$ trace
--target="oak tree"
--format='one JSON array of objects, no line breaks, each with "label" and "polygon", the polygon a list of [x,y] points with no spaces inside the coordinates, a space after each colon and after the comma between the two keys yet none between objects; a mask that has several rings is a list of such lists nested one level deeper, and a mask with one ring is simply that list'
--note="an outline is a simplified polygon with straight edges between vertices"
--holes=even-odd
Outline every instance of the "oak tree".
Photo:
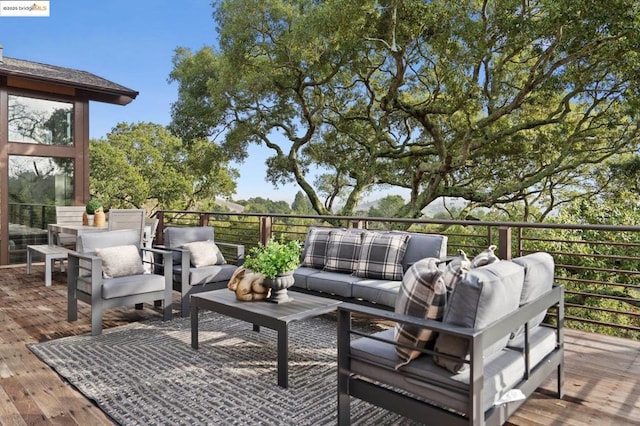
[{"label": "oak tree", "polygon": [[[219,33],[219,44],[195,51],[177,48],[170,80],[179,84],[179,99],[173,106],[172,129],[186,140],[210,139],[239,161],[246,157],[248,144],[264,144],[274,153],[267,161],[267,178],[275,184],[296,181],[318,213],[329,214],[341,200],[340,214],[352,214],[363,195],[388,186],[408,189],[410,197],[397,215],[419,217],[423,208],[440,197],[465,198],[474,208],[524,203],[542,219],[558,205],[600,191],[592,178],[604,161],[616,155],[638,152],[639,4],[625,0],[468,0],[464,1],[434,0],[327,0],[226,0],[215,3],[214,14]],[[312,167],[326,171],[319,176],[311,173]]]}]

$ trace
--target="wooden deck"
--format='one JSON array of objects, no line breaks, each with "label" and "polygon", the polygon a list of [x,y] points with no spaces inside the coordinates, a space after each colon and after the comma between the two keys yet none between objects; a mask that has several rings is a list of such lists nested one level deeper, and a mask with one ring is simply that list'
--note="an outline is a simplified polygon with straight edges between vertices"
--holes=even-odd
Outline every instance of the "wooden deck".
[{"label": "wooden deck", "polygon": [[[44,264],[35,264],[33,275],[26,275],[24,266],[0,268],[0,425],[112,425],[112,420],[28,350],[26,344],[90,332],[89,306],[79,302],[79,320],[73,324],[66,321],[66,275],[54,271],[52,287],[44,287]],[[565,350],[565,397],[562,401],[549,396],[555,387],[555,379],[551,379],[508,421],[510,425],[640,425],[640,342],[567,330]],[[161,314],[145,304],[145,309],[137,311],[132,308],[108,309],[104,319],[104,327],[108,328],[151,317],[159,318]]]}]

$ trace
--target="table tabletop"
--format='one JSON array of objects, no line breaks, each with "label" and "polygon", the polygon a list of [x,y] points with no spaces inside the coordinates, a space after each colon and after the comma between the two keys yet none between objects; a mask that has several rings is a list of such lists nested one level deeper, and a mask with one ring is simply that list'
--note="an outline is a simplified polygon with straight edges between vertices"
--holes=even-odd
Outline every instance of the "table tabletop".
[{"label": "table tabletop", "polygon": [[59,224],[48,224],[48,245],[54,245],[54,235],[60,233],[76,235],[86,232],[102,232],[108,230],[107,226],[95,226],[81,225]]},{"label": "table tabletop", "polygon": [[277,321],[286,323],[297,320],[305,319],[335,310],[338,305],[343,302],[338,300],[292,291],[287,292],[293,301],[278,304],[264,300],[252,301],[238,301],[234,292],[227,289],[221,289],[191,295],[192,305],[197,304],[199,308],[210,309],[220,313],[250,322],[254,316],[268,317]]}]

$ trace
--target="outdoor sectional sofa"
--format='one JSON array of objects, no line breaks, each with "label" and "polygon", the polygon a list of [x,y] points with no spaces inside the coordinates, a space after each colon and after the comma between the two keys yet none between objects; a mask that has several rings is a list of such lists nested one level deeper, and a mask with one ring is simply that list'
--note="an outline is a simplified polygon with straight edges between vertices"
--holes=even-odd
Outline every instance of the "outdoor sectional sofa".
[{"label": "outdoor sectional sofa", "polygon": [[[441,321],[408,315],[375,308],[346,303],[338,306],[338,420],[341,425],[350,424],[350,397],[356,397],[426,424],[441,425],[501,425],[552,373],[557,372],[557,398],[563,398],[563,330],[564,318],[563,287],[553,284],[554,260],[548,253],[535,253],[512,260],[501,260],[460,274],[454,288],[446,299]],[[352,329],[351,320],[353,314],[370,316],[396,325],[385,331],[369,334]],[[549,307],[555,316],[553,327],[542,323]],[[434,298],[419,301],[425,312],[432,312]],[[399,331],[413,326],[414,340],[405,338]]]},{"label": "outdoor sectional sofa", "polygon": [[305,239],[301,266],[294,271],[295,284],[293,289],[309,293],[315,293],[361,304],[381,307],[385,309],[393,309],[401,283],[403,273],[416,261],[428,257],[444,260],[447,255],[447,237],[442,235],[385,231],[369,231],[361,229],[350,229],[311,227]]}]

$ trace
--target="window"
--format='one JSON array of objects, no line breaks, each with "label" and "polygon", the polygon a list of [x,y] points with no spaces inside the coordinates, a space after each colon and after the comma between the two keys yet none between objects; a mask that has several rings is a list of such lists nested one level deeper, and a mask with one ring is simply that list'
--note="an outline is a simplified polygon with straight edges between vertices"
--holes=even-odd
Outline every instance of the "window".
[{"label": "window", "polygon": [[9,208],[8,215],[9,237],[9,257],[10,263],[22,263],[26,261],[25,251],[28,244],[47,244],[47,224],[55,222],[55,205],[73,205],[73,158],[61,158],[22,156],[11,155],[9,159]]},{"label": "window", "polygon": [[8,114],[9,142],[27,143],[69,146],[73,146],[73,125],[74,109],[72,103],[56,101],[13,95],[9,95],[8,102]]}]

